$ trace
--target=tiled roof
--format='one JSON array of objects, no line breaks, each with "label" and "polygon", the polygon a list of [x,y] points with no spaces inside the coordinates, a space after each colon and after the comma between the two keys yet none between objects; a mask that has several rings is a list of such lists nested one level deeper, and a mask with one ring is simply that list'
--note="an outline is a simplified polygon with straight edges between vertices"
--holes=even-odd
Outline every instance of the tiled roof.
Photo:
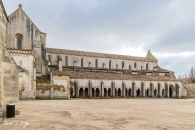
[{"label": "tiled roof", "polygon": [[105,58],[117,59],[126,60],[140,61],[151,62],[155,62],[156,64],[156,61],[149,59],[145,57],[138,57],[134,56],[122,55],[112,54],[100,53],[94,52],[78,51],[74,50],[60,49],[50,48],[48,48],[46,49],[47,53],[61,54],[68,55],[84,56],[90,57]]},{"label": "tiled roof", "polygon": [[69,76],[73,78],[80,79],[92,79],[109,80],[132,80],[137,81],[135,80],[140,81],[179,81],[176,79],[171,77],[165,76],[155,76],[139,75],[125,74],[109,73],[105,73],[89,72],[71,72],[59,71],[53,70],[53,74],[65,75]]}]

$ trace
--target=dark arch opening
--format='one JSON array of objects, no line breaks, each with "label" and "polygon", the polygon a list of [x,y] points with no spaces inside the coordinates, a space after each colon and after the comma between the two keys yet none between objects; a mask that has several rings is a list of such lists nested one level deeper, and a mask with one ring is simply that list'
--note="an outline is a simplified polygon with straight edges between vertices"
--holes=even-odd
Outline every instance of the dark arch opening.
[{"label": "dark arch opening", "polygon": [[157,96],[157,90],[155,88],[154,92],[154,96]]},{"label": "dark arch opening", "polygon": [[105,97],[109,96],[107,94],[107,90],[108,89],[104,88],[104,97]]},{"label": "dark arch opening", "polygon": [[169,87],[169,96],[172,97],[172,89],[173,88]]},{"label": "dark arch opening", "polygon": [[149,89],[147,89],[146,94],[146,96],[149,96]]},{"label": "dark arch opening", "polygon": [[74,94],[73,96],[73,92],[74,92],[72,87],[71,86],[70,93],[70,97],[73,98]]},{"label": "dark arch opening", "polygon": [[131,87],[129,90],[129,96],[131,96]]},{"label": "dark arch opening", "polygon": [[99,92],[100,94],[99,89],[99,88],[96,88],[96,97],[99,97]]},{"label": "dark arch opening", "polygon": [[162,93],[163,98],[165,95],[165,90],[163,88]]},{"label": "dark arch opening", "polygon": [[141,96],[140,95],[140,89],[138,89],[137,92],[137,97]]},{"label": "dark arch opening", "polygon": [[85,88],[85,97],[88,97],[88,88]]},{"label": "dark arch opening", "polygon": [[111,88],[109,88],[108,91],[108,96],[111,96]]},{"label": "dark arch opening", "polygon": [[118,95],[120,98],[121,94],[121,89],[119,87],[118,91]]},{"label": "dark arch opening", "polygon": [[79,92],[79,96],[82,97],[83,97],[83,88],[80,88]]},{"label": "dark arch opening", "polygon": [[92,88],[92,97],[95,97],[95,90],[96,89]]}]

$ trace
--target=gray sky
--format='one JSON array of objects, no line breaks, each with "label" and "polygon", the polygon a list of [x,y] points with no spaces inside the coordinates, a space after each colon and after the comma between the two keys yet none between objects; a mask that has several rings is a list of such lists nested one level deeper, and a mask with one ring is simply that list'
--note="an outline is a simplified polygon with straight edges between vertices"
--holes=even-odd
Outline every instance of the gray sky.
[{"label": "gray sky", "polygon": [[3,0],[4,5],[7,13],[9,15],[18,8],[18,4],[22,4],[23,9],[40,30],[47,33],[47,47],[78,50],[121,54],[139,56],[145,56],[149,48],[153,54],[159,61],[159,65],[164,68],[176,72],[176,76],[186,73],[190,70],[191,66],[195,65],[195,18],[194,14],[195,10],[195,0]]}]

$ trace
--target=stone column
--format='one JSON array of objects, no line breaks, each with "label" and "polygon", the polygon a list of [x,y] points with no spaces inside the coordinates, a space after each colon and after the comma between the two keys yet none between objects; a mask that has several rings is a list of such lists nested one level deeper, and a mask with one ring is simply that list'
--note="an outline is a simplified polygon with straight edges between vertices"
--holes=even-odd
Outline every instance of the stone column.
[{"label": "stone column", "polygon": [[107,95],[106,93],[107,96],[105,97],[108,97],[108,90],[106,91]]},{"label": "stone column", "polygon": [[169,86],[167,84],[167,98],[169,98],[170,97],[169,92]]},{"label": "stone column", "polygon": [[150,83],[150,96],[153,97],[154,97],[154,87],[153,83]]},{"label": "stone column", "polygon": [[104,97],[104,83],[102,81],[101,86],[101,97]]},{"label": "stone column", "polygon": [[85,88],[83,88],[83,97],[85,97]]},{"label": "stone column", "polygon": [[93,82],[89,81],[89,98],[93,97],[92,96],[92,83]]},{"label": "stone column", "polygon": [[79,94],[78,83],[79,82],[75,81],[75,97],[78,98],[79,96]]},{"label": "stone column", "polygon": [[136,97],[136,84],[135,83],[131,84],[133,85],[132,88],[132,96],[135,97]]},{"label": "stone column", "polygon": [[118,97],[118,89],[115,88],[115,92],[114,90],[115,94],[115,97]]},{"label": "stone column", "polygon": [[122,93],[122,97],[125,98],[126,94],[126,85],[127,84],[123,83]]},{"label": "stone column", "polygon": [[158,84],[158,97],[161,97],[161,84]]},{"label": "stone column", "polygon": [[50,95],[51,93],[50,98],[53,98],[54,90],[53,77],[52,72],[51,71],[50,76],[51,87],[51,91]]},{"label": "stone column", "polygon": [[112,97],[115,97],[115,83],[113,83],[112,90]]},{"label": "stone column", "polygon": [[141,91],[142,95],[140,96],[145,97],[145,87],[144,83],[141,83],[142,87],[141,85]]}]

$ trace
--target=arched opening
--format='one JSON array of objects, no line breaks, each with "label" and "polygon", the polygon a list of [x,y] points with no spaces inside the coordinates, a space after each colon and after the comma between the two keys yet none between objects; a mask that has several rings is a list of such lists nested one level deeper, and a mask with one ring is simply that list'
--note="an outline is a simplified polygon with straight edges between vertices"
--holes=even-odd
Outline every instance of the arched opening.
[{"label": "arched opening", "polygon": [[96,88],[96,97],[99,97],[99,92],[100,94],[99,89],[99,88]]},{"label": "arched opening", "polygon": [[124,60],[122,63],[122,69],[124,69]]},{"label": "arched opening", "polygon": [[157,96],[157,90],[155,88],[154,92],[154,96]]},{"label": "arched opening", "polygon": [[79,92],[79,96],[82,97],[83,97],[83,88],[80,88]]},{"label": "arched opening", "polygon": [[162,95],[164,98],[165,95],[164,88],[162,91]]},{"label": "arched opening", "polygon": [[115,87],[115,97],[119,96],[117,94],[117,89]]},{"label": "arched opening", "polygon": [[136,62],[135,64],[134,62],[134,68],[136,71],[137,66]]},{"label": "arched opening", "polygon": [[140,89],[139,89],[135,92],[137,92],[137,97],[141,96],[140,95]]},{"label": "arched opening", "polygon": [[109,69],[111,69],[112,64],[110,59],[109,64]]},{"label": "arched opening", "polygon": [[172,97],[172,89],[170,85],[169,90],[169,96]]},{"label": "arched opening", "polygon": [[88,97],[88,88],[85,88],[85,97]]},{"label": "arched opening", "polygon": [[129,90],[129,96],[131,96],[131,87]]},{"label": "arched opening", "polygon": [[146,96],[149,96],[149,89],[147,89],[146,94]]},{"label": "arched opening", "polygon": [[149,64],[147,62],[146,66],[146,70],[149,70]]},{"label": "arched opening", "polygon": [[98,68],[98,59],[96,59],[95,62],[95,68]]},{"label": "arched opening", "polygon": [[96,89],[92,88],[92,97],[95,97],[95,90]]},{"label": "arched opening", "polygon": [[119,87],[118,91],[118,95],[120,98],[121,94],[121,89]]},{"label": "arched opening", "polygon": [[16,34],[17,48],[18,50],[22,50],[22,44],[23,38],[22,34]]},{"label": "arched opening", "polygon": [[70,93],[70,98],[73,98],[74,94],[73,96],[73,92],[74,92],[72,87],[71,86]]},{"label": "arched opening", "polygon": [[104,97],[105,97],[109,96],[107,94],[107,90],[108,89],[104,88]]},{"label": "arched opening", "polygon": [[111,96],[111,88],[109,88],[108,91],[108,96]]}]

